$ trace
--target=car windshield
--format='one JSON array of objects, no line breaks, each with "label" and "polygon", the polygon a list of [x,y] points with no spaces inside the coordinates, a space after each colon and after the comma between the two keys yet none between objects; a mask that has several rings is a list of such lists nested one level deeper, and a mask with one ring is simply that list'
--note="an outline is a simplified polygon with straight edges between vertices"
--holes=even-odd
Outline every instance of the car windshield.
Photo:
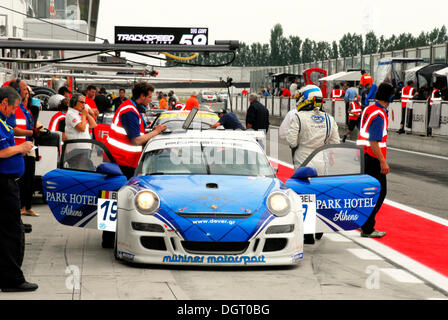
[{"label": "car windshield", "polygon": [[203,95],[215,95],[215,93],[213,92],[203,92]]},{"label": "car windshield", "polygon": [[[159,123],[159,124],[163,124],[167,126],[167,130],[171,131],[182,128],[183,123],[184,125],[185,120],[170,120],[172,121],[168,121]],[[190,126],[189,129],[208,129],[210,128],[212,124],[199,121],[193,121]]]},{"label": "car windshield", "polygon": [[149,151],[145,153],[139,171],[138,175],[231,175],[254,176],[275,177],[273,170],[265,155],[261,152],[253,148],[246,149],[234,147],[229,144],[215,145],[204,145],[201,143],[194,145],[190,145],[179,147],[170,147]]}]

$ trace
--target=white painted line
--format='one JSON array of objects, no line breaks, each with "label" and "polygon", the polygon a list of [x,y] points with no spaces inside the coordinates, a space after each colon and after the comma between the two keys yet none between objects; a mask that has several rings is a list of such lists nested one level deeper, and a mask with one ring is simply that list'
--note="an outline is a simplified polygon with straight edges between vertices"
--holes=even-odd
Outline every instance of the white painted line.
[{"label": "white painted line", "polygon": [[[387,147],[388,150],[392,150],[402,152],[407,153],[424,156],[434,158],[445,160],[448,160],[448,157],[441,156],[432,154],[425,153],[413,151],[396,148],[391,147]],[[351,140],[346,140],[346,142],[355,143],[356,143],[355,141]]]},{"label": "white painted line", "polygon": [[386,199],[384,202],[385,203],[392,206],[397,208],[408,212],[421,217],[427,219],[445,226],[448,226],[448,220],[444,219],[445,218],[438,217],[428,213],[419,210],[399,203],[389,200]]},{"label": "white painted line", "polygon": [[326,238],[331,241],[336,242],[352,242],[352,240],[348,239],[348,238],[336,233],[326,233],[325,235],[324,233],[324,238]]},{"label": "white painted line", "polygon": [[448,278],[443,275],[408,257],[400,253],[373,239],[360,237],[360,233],[356,231],[349,231],[340,233],[364,247],[374,252],[388,260],[402,267],[418,277],[424,280],[448,294]]},{"label": "white painted line", "polygon": [[380,268],[380,271],[384,273],[395,280],[399,282],[406,283],[410,283],[419,284],[424,282],[422,281],[404,270],[392,268]]},{"label": "white painted line", "polygon": [[363,260],[385,260],[371,251],[370,251],[366,249],[350,248],[346,250],[348,251],[357,257]]}]

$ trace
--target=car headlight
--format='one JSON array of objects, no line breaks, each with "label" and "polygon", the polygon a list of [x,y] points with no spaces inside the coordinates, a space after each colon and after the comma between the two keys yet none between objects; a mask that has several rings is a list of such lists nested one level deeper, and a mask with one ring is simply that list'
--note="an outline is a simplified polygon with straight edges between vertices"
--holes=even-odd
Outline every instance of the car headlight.
[{"label": "car headlight", "polygon": [[146,191],[142,191],[138,192],[134,199],[137,210],[141,213],[147,215],[155,213],[159,208],[160,204],[160,200],[156,193],[153,192],[148,190],[144,190]]},{"label": "car headlight", "polygon": [[286,215],[290,212],[291,206],[290,200],[288,196],[281,192],[275,192],[271,194],[270,194],[267,199],[267,206],[270,212],[274,215],[278,217],[282,217]]}]

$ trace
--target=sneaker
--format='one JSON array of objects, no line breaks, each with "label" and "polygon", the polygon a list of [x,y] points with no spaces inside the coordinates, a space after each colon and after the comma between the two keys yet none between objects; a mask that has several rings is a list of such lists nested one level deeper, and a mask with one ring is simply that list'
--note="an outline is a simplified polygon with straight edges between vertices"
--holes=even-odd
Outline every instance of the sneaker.
[{"label": "sneaker", "polygon": [[385,236],[386,234],[386,232],[382,232],[375,230],[372,233],[368,234],[361,231],[361,237],[372,238],[381,238]]},{"label": "sneaker", "polygon": [[405,133],[405,130],[404,129],[400,129],[396,132],[399,134],[401,134]]},{"label": "sneaker", "polygon": [[26,281],[19,285],[6,287],[3,287],[0,289],[4,292],[25,292],[34,291],[38,289],[38,285],[33,283],[30,283]]},{"label": "sneaker", "polygon": [[342,143],[345,143],[347,137],[345,134],[342,139]]}]

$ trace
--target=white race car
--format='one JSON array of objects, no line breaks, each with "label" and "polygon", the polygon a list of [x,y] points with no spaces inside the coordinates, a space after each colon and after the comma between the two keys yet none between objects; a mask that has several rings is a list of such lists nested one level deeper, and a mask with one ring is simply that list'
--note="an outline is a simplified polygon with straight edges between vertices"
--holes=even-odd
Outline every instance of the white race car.
[{"label": "white race car", "polygon": [[[45,176],[43,184],[47,201],[56,219],[62,224],[80,227],[89,227],[116,232],[114,253],[116,258],[134,263],[231,266],[296,265],[303,257],[303,233],[327,232],[356,229],[364,223],[372,211],[379,194],[379,182],[372,177],[362,174],[362,155],[357,147],[340,145],[324,147],[311,155],[308,163],[324,164],[325,170],[319,176],[315,168],[300,168],[285,184],[279,180],[264,151],[255,139],[258,133],[247,131],[207,130],[185,130],[177,132],[161,134],[150,140],[144,150],[134,177],[127,182],[104,145],[93,140],[89,160],[82,164],[71,160],[69,154],[64,152],[59,169],[52,171]],[[81,142],[75,140],[63,146]]]}]

